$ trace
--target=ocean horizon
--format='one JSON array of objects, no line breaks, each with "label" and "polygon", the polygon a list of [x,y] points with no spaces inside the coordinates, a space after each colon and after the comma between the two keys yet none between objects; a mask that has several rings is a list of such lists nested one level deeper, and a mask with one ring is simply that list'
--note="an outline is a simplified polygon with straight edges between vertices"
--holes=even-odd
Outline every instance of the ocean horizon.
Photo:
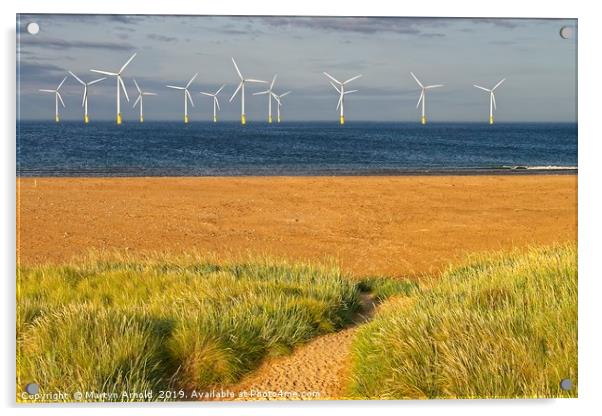
[{"label": "ocean horizon", "polygon": [[17,177],[66,176],[116,177],[139,176],[293,176],[501,174],[577,173],[577,123],[518,122],[489,124],[474,122],[433,122],[424,126],[414,122],[390,122],[350,121],[341,127],[336,121],[286,122],[269,124],[264,121],[253,121],[243,127],[236,121],[193,121],[188,124],[176,121],[128,121],[119,127],[112,121],[92,121],[88,126],[79,121],[22,121],[17,122]]}]

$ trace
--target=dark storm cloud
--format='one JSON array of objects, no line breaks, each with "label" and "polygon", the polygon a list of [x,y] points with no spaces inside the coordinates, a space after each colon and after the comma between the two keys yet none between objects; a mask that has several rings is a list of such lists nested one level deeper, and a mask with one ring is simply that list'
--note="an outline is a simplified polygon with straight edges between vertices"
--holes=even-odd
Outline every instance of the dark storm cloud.
[{"label": "dark storm cloud", "polygon": [[119,50],[131,50],[135,47],[129,44],[113,42],[93,41],[86,41],[72,40],[68,41],[63,39],[53,38],[43,38],[29,38],[26,44],[31,47],[38,47],[48,49],[62,50],[71,49],[103,49],[112,51]]}]

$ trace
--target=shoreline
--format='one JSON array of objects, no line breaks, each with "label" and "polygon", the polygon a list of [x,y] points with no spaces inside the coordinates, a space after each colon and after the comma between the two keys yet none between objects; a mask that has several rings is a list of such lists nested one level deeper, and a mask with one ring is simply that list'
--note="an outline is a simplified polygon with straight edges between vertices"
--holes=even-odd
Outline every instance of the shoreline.
[{"label": "shoreline", "polygon": [[305,261],[320,263],[333,260],[345,271],[357,276],[381,275],[397,277],[420,276],[425,273],[435,273],[473,253],[577,240],[577,175],[549,175],[407,176],[251,177],[17,178],[17,253],[19,264],[61,263],[86,254],[89,250],[126,252],[132,254],[161,251],[168,253],[198,252],[218,255],[225,261],[252,255],[266,255],[288,261]]},{"label": "shoreline", "polygon": [[517,166],[515,167],[491,168],[442,169],[430,169],[426,170],[418,169],[398,170],[400,169],[363,171],[327,171],[312,173],[276,173],[254,174],[244,173],[224,174],[220,173],[206,174],[183,174],[179,175],[165,174],[154,174],[147,172],[142,172],[137,175],[135,171],[123,171],[108,175],[104,172],[82,171],[53,174],[53,172],[34,172],[40,174],[20,174],[17,170],[17,178],[104,178],[108,179],[115,178],[233,178],[275,178],[298,177],[302,178],[323,177],[379,177],[432,176],[494,176],[517,175],[578,175],[578,167],[537,167]]}]

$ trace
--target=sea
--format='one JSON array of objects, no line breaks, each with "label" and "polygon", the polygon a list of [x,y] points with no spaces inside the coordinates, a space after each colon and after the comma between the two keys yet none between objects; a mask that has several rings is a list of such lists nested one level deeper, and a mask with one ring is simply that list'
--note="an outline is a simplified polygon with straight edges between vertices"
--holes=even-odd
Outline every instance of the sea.
[{"label": "sea", "polygon": [[26,177],[56,176],[64,177],[192,176],[349,175],[403,175],[576,173],[578,157],[578,124],[566,123],[434,123],[423,125],[416,123],[347,122],[344,126],[333,122],[287,122],[279,123],[251,122],[243,126],[235,122],[193,122],[186,124],[179,122],[128,122],[118,126],[112,122],[59,122],[19,121],[17,126],[16,161],[17,176]]}]

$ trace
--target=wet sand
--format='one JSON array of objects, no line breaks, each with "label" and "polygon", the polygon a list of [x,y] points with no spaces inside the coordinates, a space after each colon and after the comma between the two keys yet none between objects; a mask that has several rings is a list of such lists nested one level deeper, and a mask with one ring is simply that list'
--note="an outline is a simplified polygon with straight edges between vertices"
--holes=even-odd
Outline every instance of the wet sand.
[{"label": "wet sand", "polygon": [[216,254],[225,259],[251,254],[266,254],[291,260],[326,261],[333,258],[347,271],[360,275],[410,276],[437,271],[468,253],[557,242],[577,241],[577,175],[512,175],[480,176],[272,177],[128,178],[17,178],[17,253],[22,264],[61,262],[85,254],[90,250],[126,250],[134,254],[149,251],[181,252],[195,250]]}]

